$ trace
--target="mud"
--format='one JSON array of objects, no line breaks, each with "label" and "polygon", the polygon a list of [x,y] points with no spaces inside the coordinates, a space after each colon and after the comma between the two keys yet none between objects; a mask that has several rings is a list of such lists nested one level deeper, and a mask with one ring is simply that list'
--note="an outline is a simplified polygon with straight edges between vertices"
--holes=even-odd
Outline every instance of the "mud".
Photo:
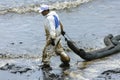
[{"label": "mud", "polygon": [[118,69],[108,70],[103,72],[96,78],[92,80],[119,80],[120,78],[120,68],[116,68]]},{"label": "mud", "polygon": [[4,65],[5,66],[0,67],[0,70],[9,71],[11,72],[9,73],[21,73],[19,74],[25,73],[30,70],[33,70],[31,69],[26,67],[18,66],[14,65],[16,64],[10,64],[8,63]]}]

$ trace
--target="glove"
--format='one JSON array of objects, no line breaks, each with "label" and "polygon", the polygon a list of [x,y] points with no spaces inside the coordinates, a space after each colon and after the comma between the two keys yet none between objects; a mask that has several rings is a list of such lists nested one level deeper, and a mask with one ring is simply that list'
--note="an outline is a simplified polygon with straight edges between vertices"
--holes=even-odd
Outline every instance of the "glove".
[{"label": "glove", "polygon": [[55,39],[52,39],[51,37],[51,43],[54,47],[55,45]]},{"label": "glove", "polygon": [[65,31],[61,31],[61,33],[64,37],[65,34]]}]

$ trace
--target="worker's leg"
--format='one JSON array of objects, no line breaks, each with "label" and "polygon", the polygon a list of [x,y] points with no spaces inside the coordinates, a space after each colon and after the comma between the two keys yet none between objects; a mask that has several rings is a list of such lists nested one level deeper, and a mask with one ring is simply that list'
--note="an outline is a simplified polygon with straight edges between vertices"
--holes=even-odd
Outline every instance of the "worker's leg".
[{"label": "worker's leg", "polygon": [[47,43],[44,48],[42,56],[42,60],[44,67],[50,67],[50,59],[52,55],[53,51],[53,46],[52,45]]},{"label": "worker's leg", "polygon": [[60,54],[60,58],[62,62],[63,63],[59,66],[62,67],[69,66],[70,58],[65,52],[60,42],[56,47],[56,52],[59,56]]}]

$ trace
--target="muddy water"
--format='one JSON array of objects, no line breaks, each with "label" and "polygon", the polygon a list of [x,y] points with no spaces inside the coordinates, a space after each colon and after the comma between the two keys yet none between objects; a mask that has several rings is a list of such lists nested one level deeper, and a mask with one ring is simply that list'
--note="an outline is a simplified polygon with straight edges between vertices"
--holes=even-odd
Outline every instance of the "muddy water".
[{"label": "muddy water", "polygon": [[[72,52],[67,52],[67,53],[71,58],[71,63],[70,61],[71,66],[70,69],[62,70],[64,69],[59,68],[59,66],[60,62],[59,57],[53,57],[51,60],[51,65],[53,69],[52,71],[43,71],[40,69],[41,61],[41,54],[45,40],[43,25],[43,18],[40,14],[36,13],[27,13],[23,14],[9,13],[10,14],[0,15],[0,22],[1,20],[0,26],[1,30],[0,31],[0,53],[3,54],[8,54],[0,59],[0,80],[46,80],[51,78],[64,80],[91,80],[96,79],[105,80],[104,76],[101,76],[101,78],[98,78],[103,72],[109,70],[113,70],[120,67],[119,57],[120,57],[119,53],[108,57],[91,61],[85,61],[76,55]],[[119,17],[120,9],[119,4],[120,6],[120,1],[118,0],[111,1],[109,0],[93,0],[92,2],[86,3],[81,5],[76,8],[73,8],[64,10],[56,11],[58,12],[65,27],[65,30],[68,36],[77,43],[80,48],[84,48],[86,51],[98,49],[104,47],[103,38],[107,35],[111,33],[111,34],[116,35],[120,34],[120,22]],[[117,80],[114,76],[118,78],[119,80],[119,74],[117,75],[112,74],[113,78],[109,79],[107,77],[107,80]],[[66,44],[63,38],[63,44],[65,48]],[[28,68],[31,70],[26,70],[26,68]]]}]

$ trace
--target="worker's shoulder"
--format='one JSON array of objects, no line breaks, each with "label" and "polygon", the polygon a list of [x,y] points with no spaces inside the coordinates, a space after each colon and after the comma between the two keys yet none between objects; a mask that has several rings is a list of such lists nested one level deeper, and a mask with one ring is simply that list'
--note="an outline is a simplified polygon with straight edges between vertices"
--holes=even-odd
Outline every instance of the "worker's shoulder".
[{"label": "worker's shoulder", "polygon": [[54,20],[54,15],[57,16],[58,20],[59,18],[58,14],[54,11],[50,11],[47,15],[47,19],[50,20]]},{"label": "worker's shoulder", "polygon": [[51,15],[50,15],[46,17],[48,18],[46,19],[50,20],[54,20],[54,17]]}]

